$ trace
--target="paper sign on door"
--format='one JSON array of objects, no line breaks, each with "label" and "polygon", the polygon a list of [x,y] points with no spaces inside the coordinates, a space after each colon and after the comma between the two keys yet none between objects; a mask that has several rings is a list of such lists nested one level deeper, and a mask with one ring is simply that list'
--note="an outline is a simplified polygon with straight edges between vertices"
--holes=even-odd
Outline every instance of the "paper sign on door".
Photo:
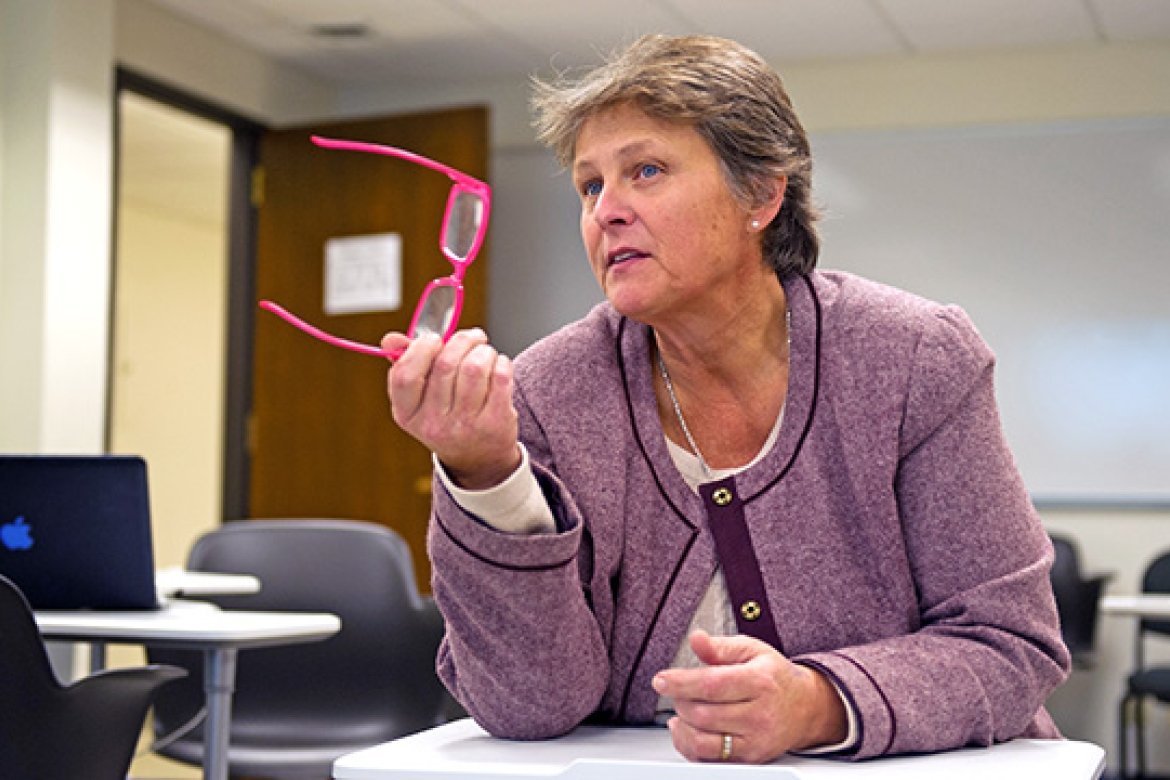
[{"label": "paper sign on door", "polygon": [[401,235],[393,233],[332,238],[325,242],[325,273],[324,312],[329,315],[396,310],[401,307]]}]

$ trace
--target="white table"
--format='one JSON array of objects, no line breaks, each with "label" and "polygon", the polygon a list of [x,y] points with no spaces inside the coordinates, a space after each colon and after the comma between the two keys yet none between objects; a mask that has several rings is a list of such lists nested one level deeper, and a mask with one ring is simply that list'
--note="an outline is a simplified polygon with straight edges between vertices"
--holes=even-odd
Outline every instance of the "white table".
[{"label": "white table", "polygon": [[[250,575],[213,573],[186,570],[179,567],[170,567],[155,571],[155,582],[160,602],[165,603],[173,599],[222,595],[250,595],[260,592],[261,584],[257,577]],[[106,665],[105,642],[91,642],[89,645],[91,673],[104,669]]]},{"label": "white table", "polygon": [[1170,594],[1137,594],[1135,595],[1119,595],[1107,596],[1102,599],[1100,606],[1102,612],[1109,614],[1140,617],[1145,618],[1170,618]]},{"label": "white table", "polygon": [[1051,740],[1018,740],[986,748],[970,748],[931,755],[887,758],[853,763],[828,759],[784,757],[766,766],[687,762],[675,752],[665,727],[615,728],[584,726],[563,737],[546,741],[518,742],[493,739],[468,718],[345,756],[334,763],[333,776],[336,780],[484,780],[495,778],[558,778],[566,780],[850,780],[1096,780],[1105,768],[1105,750],[1086,742]]},{"label": "white table", "polygon": [[308,613],[225,611],[207,603],[173,600],[160,610],[123,612],[101,611],[36,611],[35,616],[41,633],[46,639],[95,643],[140,644],[202,650],[204,658],[204,687],[207,704],[206,748],[204,753],[203,770],[205,780],[226,780],[228,776],[227,748],[230,734],[231,702],[235,684],[237,653],[241,649],[319,641],[337,633],[341,627],[340,619],[330,613]]}]

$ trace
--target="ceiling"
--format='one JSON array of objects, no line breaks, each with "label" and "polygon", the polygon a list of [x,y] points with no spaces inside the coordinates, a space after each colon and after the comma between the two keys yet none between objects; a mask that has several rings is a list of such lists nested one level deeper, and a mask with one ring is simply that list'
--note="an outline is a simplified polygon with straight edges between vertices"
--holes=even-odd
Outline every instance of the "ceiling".
[{"label": "ceiling", "polygon": [[643,32],[708,33],[731,37],[753,48],[774,64],[819,60],[1129,42],[1170,38],[1170,2],[1166,0],[151,0],[181,16],[217,31],[249,47],[340,86],[446,85],[514,80],[597,62],[599,52],[607,52]]}]

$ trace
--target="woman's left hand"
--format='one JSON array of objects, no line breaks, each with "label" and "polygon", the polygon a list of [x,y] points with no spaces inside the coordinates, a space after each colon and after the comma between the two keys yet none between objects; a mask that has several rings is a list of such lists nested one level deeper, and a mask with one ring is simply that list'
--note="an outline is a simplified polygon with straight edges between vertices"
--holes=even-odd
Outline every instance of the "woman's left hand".
[{"label": "woman's left hand", "polygon": [[[727,760],[746,763],[766,763],[789,751],[834,744],[845,739],[847,726],[844,704],[828,679],[814,669],[793,663],[768,644],[749,636],[713,637],[699,630],[690,635],[690,645],[704,666],[688,669],[676,668],[660,671],[652,682],[657,693],[671,698],[677,715],[668,724],[674,746],[689,761],[712,761]],[[724,754],[725,736],[730,735],[730,756]]]}]

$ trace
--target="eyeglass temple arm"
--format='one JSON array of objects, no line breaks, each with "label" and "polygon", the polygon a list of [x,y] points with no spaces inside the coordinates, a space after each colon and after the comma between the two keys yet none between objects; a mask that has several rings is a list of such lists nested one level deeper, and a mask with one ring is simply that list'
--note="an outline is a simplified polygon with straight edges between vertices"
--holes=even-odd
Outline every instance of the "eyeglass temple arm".
[{"label": "eyeglass temple arm", "polygon": [[311,141],[316,145],[323,148],[371,153],[398,158],[415,163],[444,174],[458,184],[477,192],[491,191],[487,184],[461,171],[411,151],[392,146],[311,135]]},{"label": "eyeglass temple arm", "polygon": [[293,314],[275,302],[268,300],[260,300],[259,307],[274,314],[300,330],[326,343],[345,349],[363,354],[385,358],[393,361],[399,359],[402,354],[401,350],[390,352],[374,346],[335,336],[312,325]]}]

